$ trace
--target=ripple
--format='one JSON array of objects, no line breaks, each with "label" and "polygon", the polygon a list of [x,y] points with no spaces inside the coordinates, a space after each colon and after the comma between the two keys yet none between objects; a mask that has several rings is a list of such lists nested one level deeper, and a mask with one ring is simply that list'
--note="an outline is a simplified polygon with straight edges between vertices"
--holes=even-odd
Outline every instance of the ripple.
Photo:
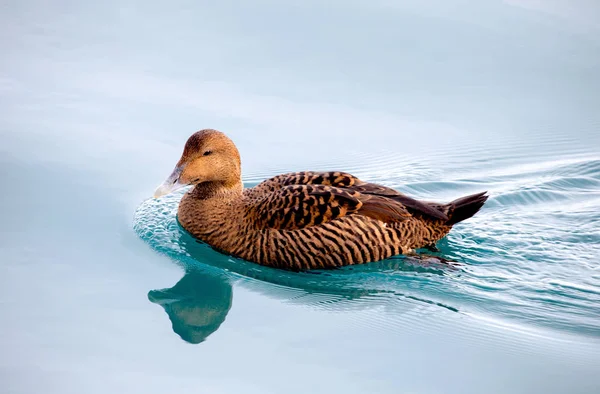
[{"label": "ripple", "polygon": [[[479,317],[486,321],[499,321],[529,330],[538,328],[565,331],[600,338],[600,275],[596,272],[600,254],[598,176],[600,161],[593,159],[574,159],[523,166],[518,172],[516,168],[497,169],[488,177],[461,178],[442,182],[419,180],[418,173],[429,173],[426,165],[402,167],[415,177],[370,170],[368,162],[373,159],[373,168],[378,168],[376,156],[363,155],[362,172],[374,172],[374,178],[417,196],[438,196],[448,199],[479,190],[491,190],[492,197],[480,213],[465,223],[458,224],[447,238],[438,244],[444,258],[462,263],[459,270],[413,264],[405,258],[393,258],[380,262],[325,272],[293,273],[279,271],[224,256],[195,240],[178,226],[175,214],[181,194],[143,202],[135,214],[134,227],[139,236],[156,250],[169,256],[186,270],[207,266],[225,273],[240,286],[287,303],[332,311],[361,311],[382,308],[401,308],[403,317],[396,324],[415,325],[411,310],[424,309],[426,315],[438,315],[440,310]],[[248,185],[259,183],[262,179],[258,175],[249,179]],[[388,157],[386,163],[396,163],[395,158]],[[380,325],[389,323],[369,322]]]}]

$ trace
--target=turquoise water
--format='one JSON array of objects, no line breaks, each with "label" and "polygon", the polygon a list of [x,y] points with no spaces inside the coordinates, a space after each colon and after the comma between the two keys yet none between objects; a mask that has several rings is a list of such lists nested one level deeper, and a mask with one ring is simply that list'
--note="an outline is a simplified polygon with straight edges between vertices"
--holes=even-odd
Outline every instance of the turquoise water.
[{"label": "turquoise water", "polygon": [[[600,10],[594,2],[526,1],[438,2],[279,2],[159,3],[111,2],[84,4],[25,2],[2,4],[0,48],[0,165],[2,200],[0,207],[0,393],[206,392],[211,393],[343,392],[348,393],[597,393],[600,387],[600,141]],[[445,201],[487,189],[491,196],[483,210],[439,243],[439,255],[456,263],[451,267],[399,257],[380,262],[328,272],[285,273],[226,257],[195,241],[176,224],[175,213],[180,193],[156,201],[148,198],[174,167],[189,134],[207,126],[225,131],[240,148],[247,187],[280,172],[307,170],[344,170],[424,199]]]}]

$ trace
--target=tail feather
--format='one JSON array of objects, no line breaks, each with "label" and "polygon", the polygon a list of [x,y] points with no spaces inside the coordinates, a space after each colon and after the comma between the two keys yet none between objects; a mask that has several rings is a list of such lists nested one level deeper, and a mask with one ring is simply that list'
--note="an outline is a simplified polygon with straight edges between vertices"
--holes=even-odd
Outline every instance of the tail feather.
[{"label": "tail feather", "polygon": [[480,210],[488,198],[487,191],[459,198],[447,204],[449,220],[445,224],[453,225],[471,217]]}]

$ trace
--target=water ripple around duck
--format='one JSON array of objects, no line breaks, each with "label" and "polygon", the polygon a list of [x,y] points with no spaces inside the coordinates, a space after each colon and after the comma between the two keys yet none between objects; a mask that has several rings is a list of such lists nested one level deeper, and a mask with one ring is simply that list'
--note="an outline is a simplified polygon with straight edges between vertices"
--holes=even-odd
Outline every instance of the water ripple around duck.
[{"label": "water ripple around duck", "polygon": [[[440,252],[445,258],[461,263],[460,269],[425,266],[400,258],[328,272],[298,274],[278,271],[224,256],[195,241],[180,228],[175,217],[180,194],[144,202],[136,212],[134,227],[139,236],[160,252],[167,254],[185,268],[195,265],[206,265],[227,271],[236,281],[247,288],[291,303],[327,310],[367,310],[371,308],[390,308],[390,302],[403,304],[402,324],[409,324],[413,308],[429,311],[434,308],[532,327],[560,330],[600,338],[600,277],[597,273],[597,264],[600,253],[598,226],[600,222],[600,159],[577,159],[564,162],[522,166],[520,173],[516,168],[497,169],[488,177],[463,177],[440,182],[418,179],[417,173],[427,174],[427,166],[413,167],[414,176],[392,177],[379,176],[367,166],[360,171],[375,173],[374,179],[419,197],[436,195],[445,200],[481,190],[490,190],[490,201],[479,214],[465,223],[457,225],[448,237],[439,243]],[[252,176],[247,185],[254,185],[269,174]],[[365,155],[363,164],[374,158]],[[382,162],[393,165],[394,159]]]}]

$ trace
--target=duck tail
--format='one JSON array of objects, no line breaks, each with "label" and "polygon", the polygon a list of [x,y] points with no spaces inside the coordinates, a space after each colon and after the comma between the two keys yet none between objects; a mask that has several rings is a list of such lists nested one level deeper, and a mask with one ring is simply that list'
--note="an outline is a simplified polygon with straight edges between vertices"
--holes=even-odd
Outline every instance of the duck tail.
[{"label": "duck tail", "polygon": [[487,191],[459,198],[446,205],[449,219],[446,224],[451,226],[469,218],[479,211],[489,197]]}]

